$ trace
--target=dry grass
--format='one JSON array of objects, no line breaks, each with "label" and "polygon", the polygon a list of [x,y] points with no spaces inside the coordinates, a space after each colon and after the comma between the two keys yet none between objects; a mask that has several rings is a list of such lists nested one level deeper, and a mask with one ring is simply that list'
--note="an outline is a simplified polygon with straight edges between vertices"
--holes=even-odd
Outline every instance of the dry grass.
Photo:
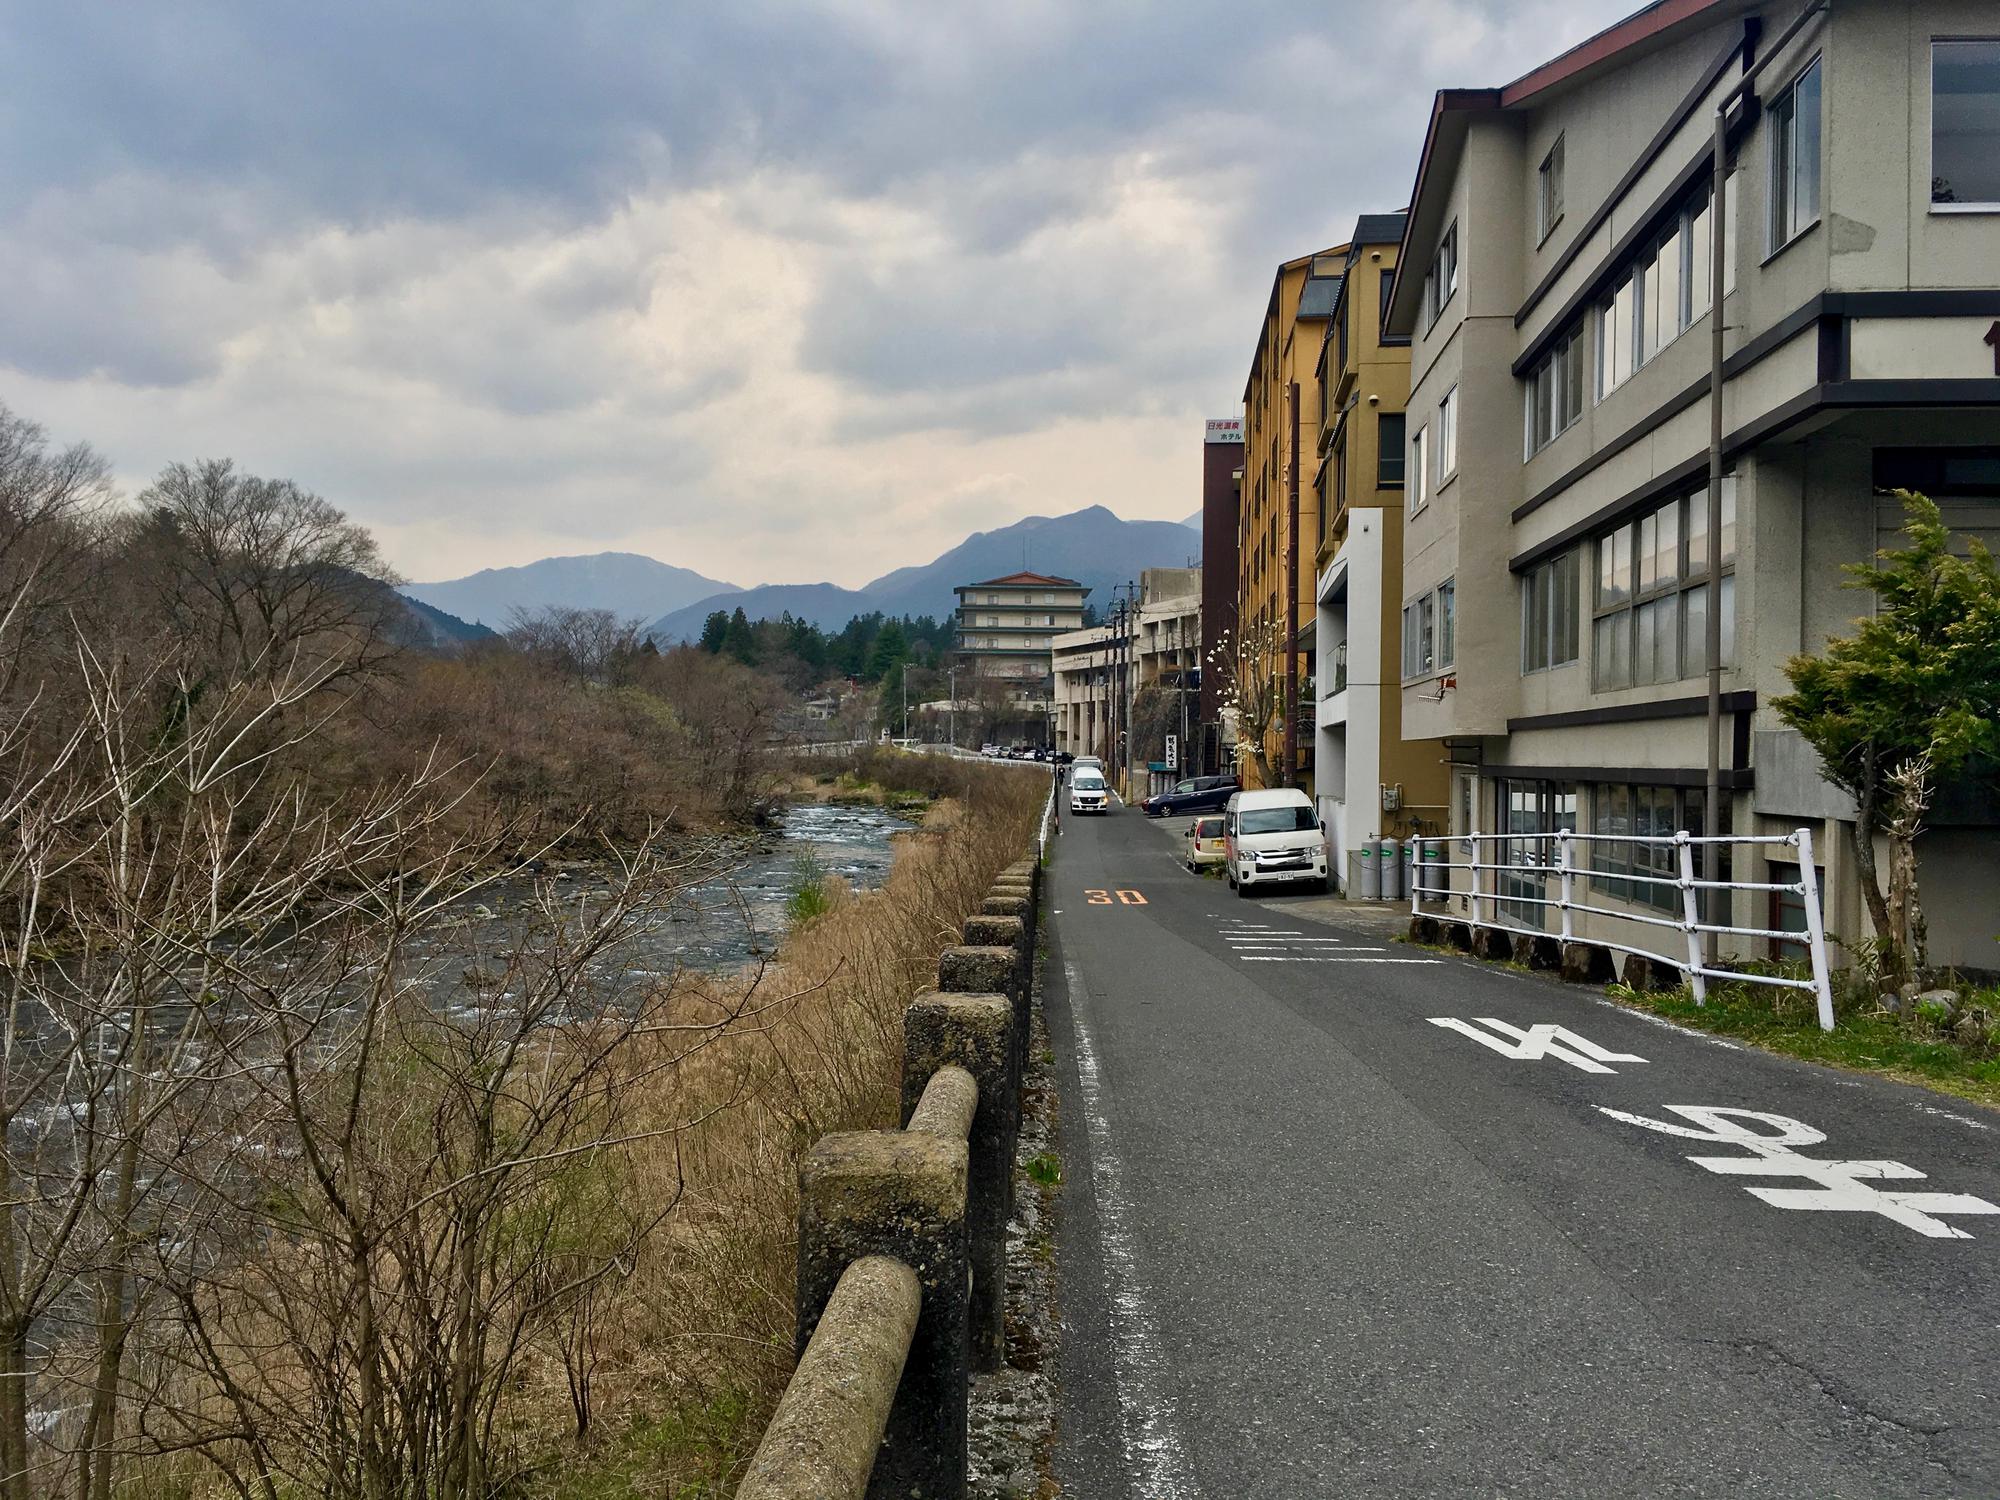
[{"label": "dry grass", "polygon": [[[570,1411],[563,1372],[554,1358],[536,1361],[519,1405],[519,1438],[550,1458],[534,1493],[569,1498],[609,1492],[672,1495],[722,1493],[749,1454],[792,1364],[797,1166],[805,1150],[828,1132],[896,1125],[903,1010],[933,980],[937,954],[952,943],[997,871],[1021,856],[1032,835],[1046,785],[1039,777],[977,767],[902,845],[888,881],[877,892],[839,897],[831,911],[798,929],[761,972],[685,984],[686,1016],[733,1016],[724,1033],[664,1073],[641,1101],[634,1124],[687,1127],[628,1157],[626,1190],[680,1203],[594,1316],[592,1363],[600,1415],[580,1450],[559,1432]],[[875,781],[900,779],[894,762],[867,768]],[[633,1064],[650,1072],[658,1059],[641,1056]],[[685,1045],[670,1036],[650,1045]]]}]

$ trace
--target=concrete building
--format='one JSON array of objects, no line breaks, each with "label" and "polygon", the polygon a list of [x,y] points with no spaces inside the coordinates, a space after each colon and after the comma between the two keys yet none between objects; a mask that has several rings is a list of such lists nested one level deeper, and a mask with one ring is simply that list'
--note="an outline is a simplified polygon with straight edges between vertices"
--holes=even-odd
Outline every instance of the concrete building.
[{"label": "concrete building", "polygon": [[[2000,532],[2000,378],[1992,332],[2000,308],[2000,13],[1974,0],[1834,0],[1824,5],[1675,0],[1653,6],[1510,84],[1437,95],[1417,175],[1387,327],[1412,339],[1402,609],[1403,733],[1445,746],[1453,766],[1452,827],[1527,834],[1564,827],[1616,836],[1701,828],[1705,772],[1705,620],[1718,606],[1723,624],[1723,816],[1737,834],[1814,829],[1830,931],[1851,937],[1869,930],[1848,851],[1852,806],[1820,777],[1811,750],[1773,714],[1786,659],[1846,630],[1868,601],[1844,587],[1841,566],[1892,540],[1901,517],[1887,487],[1927,489],[1964,533]],[[1936,960],[1993,966],[1992,892],[2000,882],[1994,808],[1957,793],[1944,798],[1918,846]],[[1712,138],[1717,107],[1726,109],[1725,294],[1720,578],[1707,576]],[[1662,904],[1642,845],[1593,845],[1589,900],[1636,910]],[[1804,922],[1797,898],[1743,891],[1734,899],[1737,922],[1794,931]],[[1739,850],[1735,878],[1796,873]],[[1503,893],[1537,895],[1544,877],[1526,876]]]},{"label": "concrete building", "polygon": [[1055,635],[1081,627],[1087,587],[1073,580],[1025,571],[957,588],[956,648],[962,669],[972,680],[959,683],[958,695],[989,706],[990,731],[1009,741],[1045,742],[1053,700],[1051,649]]},{"label": "concrete building", "polygon": [[[1107,624],[1058,635],[1053,645],[1055,749],[1100,756],[1114,770],[1122,769],[1129,730],[1136,726],[1136,762],[1130,779],[1120,778],[1129,796],[1142,796],[1167,775],[1191,773],[1193,736],[1200,723],[1196,682],[1202,643],[1203,569],[1144,569],[1136,605]],[[1170,732],[1180,753],[1167,765],[1162,736]]]},{"label": "concrete building", "polygon": [[[1202,460],[1202,644],[1198,667],[1205,668],[1225,632],[1234,629],[1237,607],[1240,494],[1244,466],[1243,421],[1240,417],[1207,421]],[[1201,671],[1194,756],[1188,762],[1189,772],[1214,774],[1233,766],[1233,735],[1225,736],[1220,676],[1212,671]]]},{"label": "concrete building", "polygon": [[1317,465],[1312,484],[1316,515],[1316,702],[1301,707],[1316,720],[1315,784],[1336,881],[1346,887],[1351,851],[1365,838],[1442,832],[1447,781],[1442,751],[1437,742],[1403,740],[1399,614],[1402,597],[1405,409],[1409,388],[1409,339],[1381,331],[1406,220],[1402,213],[1363,215],[1355,226],[1315,371]]},{"label": "concrete building", "polygon": [[[1284,660],[1285,708],[1265,739],[1275,781],[1311,789],[1315,735],[1310,705],[1314,648],[1314,558],[1318,529],[1317,505],[1309,482],[1319,424],[1316,370],[1326,321],[1332,312],[1349,246],[1343,245],[1282,264],[1275,275],[1244,394],[1244,460],[1238,519],[1238,576],[1235,639],[1253,639],[1256,631],[1276,633]],[[1245,786],[1255,783],[1255,761],[1244,756]]]}]

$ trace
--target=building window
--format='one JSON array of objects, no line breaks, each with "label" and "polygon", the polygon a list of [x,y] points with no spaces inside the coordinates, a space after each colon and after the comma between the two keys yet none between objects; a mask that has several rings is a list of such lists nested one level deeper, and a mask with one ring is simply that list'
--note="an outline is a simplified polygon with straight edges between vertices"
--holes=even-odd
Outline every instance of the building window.
[{"label": "building window", "polygon": [[1560,219],[1563,207],[1564,138],[1559,136],[1538,168],[1537,197],[1537,242],[1545,241]]},{"label": "building window", "polygon": [[1941,207],[2000,209],[2000,39],[1935,41],[1932,45],[1932,122],[1931,203]]},{"label": "building window", "polygon": [[[1708,500],[1706,490],[1671,501],[1597,539],[1598,572],[1593,613],[1593,686],[1600,691],[1676,681],[1705,672],[1707,615],[1711,590],[1706,574]],[[1733,655],[1734,591],[1735,479],[1725,474],[1721,494],[1723,575],[1720,581],[1723,665],[1728,665]]]},{"label": "building window", "polygon": [[1455,221],[1444,233],[1424,286],[1424,296],[1427,325],[1434,324],[1456,289],[1458,266],[1457,232]]},{"label": "building window", "polygon": [[1510,867],[1497,873],[1503,914],[1517,925],[1541,928],[1550,922],[1550,908],[1543,904],[1560,894],[1559,879],[1531,867],[1557,868],[1560,850],[1552,834],[1577,830],[1577,791],[1574,783],[1509,778],[1497,781],[1496,790],[1502,832],[1509,836],[1499,847],[1499,864]]},{"label": "building window", "polygon": [[1379,271],[1378,298],[1378,323],[1384,319],[1390,304],[1396,273],[1393,267]]},{"label": "building window", "polygon": [[1439,405],[1436,429],[1436,444],[1439,487],[1456,472],[1456,427],[1457,391],[1454,387],[1445,394]]},{"label": "building window", "polygon": [[[1620,266],[1612,281],[1612,290],[1597,306],[1597,395],[1600,401],[1708,312],[1712,289],[1710,201],[1713,187],[1704,182],[1674,211],[1632,260]],[[1725,201],[1725,293],[1734,287],[1735,191],[1729,187]]]},{"label": "building window", "polygon": [[1455,580],[1447,580],[1437,588],[1435,613],[1437,639],[1436,664],[1440,669],[1455,665]]},{"label": "building window", "polygon": [[[1608,784],[1595,787],[1592,794],[1592,832],[1603,840],[1589,843],[1590,884],[1600,894],[1676,915],[1683,909],[1681,892],[1676,884],[1680,874],[1678,850],[1671,844],[1638,843],[1636,839],[1671,838],[1677,831],[1701,832],[1705,798],[1702,789],[1665,786]],[[1694,848],[1695,878],[1706,879],[1705,845]],[[1728,880],[1730,862],[1726,845],[1718,865],[1721,879]],[[1721,799],[1722,831],[1727,832],[1728,798]]]},{"label": "building window", "polygon": [[1818,221],[1820,211],[1821,69],[1817,57],[1771,105],[1771,207],[1770,246],[1774,252]]},{"label": "building window", "polygon": [[1522,576],[1522,672],[1529,673],[1574,663],[1579,654],[1579,551],[1573,548],[1536,565]]},{"label": "building window", "polygon": [[1436,664],[1434,594],[1427,593],[1405,605],[1403,612],[1403,676],[1408,680],[1430,675]]},{"label": "building window", "polygon": [[1400,488],[1404,485],[1406,428],[1405,417],[1403,413],[1380,413],[1378,417],[1378,488]]},{"label": "building window", "polygon": [[1406,474],[1406,490],[1409,512],[1414,513],[1422,509],[1429,498],[1429,472],[1426,461],[1426,430],[1420,427],[1411,438],[1409,467]]},{"label": "building window", "polygon": [[1581,324],[1559,341],[1526,376],[1526,451],[1530,457],[1580,419],[1583,402],[1584,372],[1584,339]]}]

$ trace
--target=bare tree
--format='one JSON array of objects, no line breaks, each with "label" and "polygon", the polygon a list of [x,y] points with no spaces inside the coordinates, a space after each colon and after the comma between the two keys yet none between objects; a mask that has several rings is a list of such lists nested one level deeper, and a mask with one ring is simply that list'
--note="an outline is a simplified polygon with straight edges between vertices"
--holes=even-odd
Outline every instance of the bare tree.
[{"label": "bare tree", "polygon": [[170,465],[138,498],[143,511],[134,540],[139,576],[174,631],[204,651],[212,671],[223,677],[280,677],[297,661],[335,666],[328,680],[368,672],[393,653],[392,632],[403,610],[389,586],[395,581],[370,534],[330,503],[290,481],[239,473],[229,459]]},{"label": "bare tree", "polygon": [[1284,709],[1285,671],[1284,631],[1276,621],[1247,625],[1239,639],[1226,629],[1207,658],[1207,668],[1221,683],[1220,703],[1224,714],[1234,719],[1238,763],[1247,757],[1255,766],[1258,784],[1269,787],[1275,783],[1269,741]]},{"label": "bare tree", "polygon": [[644,621],[622,618],[610,610],[549,606],[536,610],[517,608],[510,613],[506,636],[516,648],[542,659],[558,671],[580,682],[603,684],[621,680],[644,644]]}]

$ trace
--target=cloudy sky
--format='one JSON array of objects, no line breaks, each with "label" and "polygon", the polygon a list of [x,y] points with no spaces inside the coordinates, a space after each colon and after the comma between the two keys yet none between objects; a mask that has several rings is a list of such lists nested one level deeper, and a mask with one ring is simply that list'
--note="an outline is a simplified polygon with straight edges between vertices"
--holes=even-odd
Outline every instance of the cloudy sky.
[{"label": "cloudy sky", "polygon": [[400,571],[422,581],[559,553],[633,549],[739,583],[864,580],[1016,518],[1103,502],[1124,516],[1178,519],[1197,507],[1199,422],[1234,411],[1275,263],[1341,238],[1357,213],[1401,206],[1435,88],[1501,83],[1633,8],[1615,0],[1321,0],[1315,4],[1006,0],[632,0],[621,2],[343,0],[337,5],[0,0],[0,403],[107,452],[132,490],[167,461],[219,454],[308,484],[375,528]]}]

